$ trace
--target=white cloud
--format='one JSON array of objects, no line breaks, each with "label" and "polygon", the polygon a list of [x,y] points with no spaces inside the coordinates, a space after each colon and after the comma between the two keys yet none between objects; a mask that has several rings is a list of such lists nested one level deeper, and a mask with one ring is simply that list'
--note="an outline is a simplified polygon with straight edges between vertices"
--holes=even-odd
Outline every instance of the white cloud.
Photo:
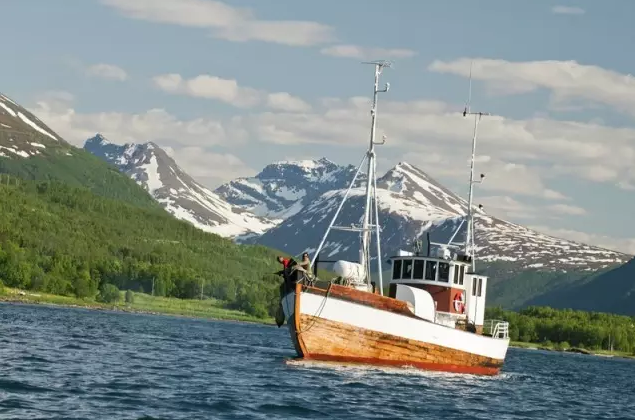
[{"label": "white cloud", "polygon": [[577,206],[562,203],[547,205],[531,205],[520,201],[508,195],[496,195],[494,196],[488,196],[480,197],[476,199],[477,204],[482,204],[485,211],[489,214],[506,220],[555,219],[559,219],[563,217],[580,216],[587,214],[586,210]]},{"label": "white cloud", "polygon": [[376,60],[394,58],[410,58],[416,56],[417,52],[407,49],[370,48],[347,44],[341,44],[323,48],[320,52],[325,55],[340,57],[352,58],[362,60]]},{"label": "white cloud", "polygon": [[116,9],[125,16],[129,18],[211,30],[212,35],[218,38],[239,42],[254,40],[282,44],[292,46],[308,46],[321,44],[336,41],[335,32],[332,27],[315,22],[307,21],[273,21],[257,19],[252,9],[234,7],[220,1],[202,0],[101,0],[103,4]]},{"label": "white cloud", "polygon": [[225,153],[216,153],[206,148],[195,146],[178,147],[174,148],[160,145],[187,173],[199,182],[208,187],[213,189],[231,180],[254,173],[255,171],[247,166],[244,162],[233,154]]},{"label": "white cloud", "polygon": [[50,102],[40,101],[30,110],[67,141],[78,147],[82,147],[85,140],[100,132],[115,144],[154,142],[163,148],[190,175],[206,186],[214,188],[227,181],[237,177],[253,174],[254,171],[233,154],[214,152],[214,146],[228,144],[239,145],[247,139],[248,133],[242,128],[243,122],[239,116],[222,122],[214,119],[200,118],[188,120],[180,120],[163,109],[152,109],[142,113],[130,114],[115,112],[105,112],[90,114],[77,113],[68,102]]},{"label": "white cloud", "polygon": [[128,79],[128,75],[124,69],[115,65],[101,63],[97,64],[91,65],[86,68],[86,74],[90,76],[95,77],[111,80],[120,81],[124,81]]},{"label": "white cloud", "polygon": [[618,188],[629,191],[635,191],[635,184],[625,181],[621,181],[617,183]]},{"label": "white cloud", "polygon": [[306,112],[310,111],[311,107],[308,103],[299,98],[293,96],[288,93],[284,92],[268,94],[266,103],[268,107],[278,110],[290,112]]},{"label": "white cloud", "polygon": [[247,108],[255,106],[260,100],[260,93],[256,90],[251,88],[239,86],[236,80],[230,79],[223,79],[215,76],[207,75],[200,75],[188,80],[183,79],[181,75],[177,74],[165,74],[153,78],[154,85],[168,93],[185,95],[218,100],[235,106],[241,108]]},{"label": "white cloud", "polygon": [[244,140],[248,134],[241,128],[242,122],[239,118],[223,122],[210,118],[197,118],[189,120],[180,120],[163,109],[151,109],[142,113],[130,114],[115,112],[104,112],[88,114],[77,113],[69,104],[65,104],[40,101],[29,110],[71,144],[82,147],[85,140],[93,136],[96,132],[100,132],[117,143],[142,142],[154,141],[159,144],[174,143],[187,146],[193,146],[206,144],[210,145],[226,143],[229,138],[235,143]]},{"label": "white cloud", "polygon": [[585,10],[581,8],[577,7],[561,6],[560,4],[559,6],[555,6],[551,9],[554,14],[580,15],[584,14]]},{"label": "white cloud", "polygon": [[556,237],[570,240],[585,244],[592,244],[595,246],[626,253],[631,255],[635,254],[635,239],[631,238],[617,238],[604,235],[595,234],[577,231],[576,230],[552,228],[544,225],[538,225],[534,226],[527,226],[531,229]]},{"label": "white cloud", "polygon": [[615,108],[630,115],[635,116],[635,77],[592,65],[586,65],[573,61],[560,61],[550,60],[546,61],[512,62],[504,60],[477,58],[463,58],[447,62],[436,60],[427,68],[432,71],[455,74],[465,77],[469,76],[471,62],[473,63],[472,72],[472,77],[477,80],[482,80],[493,86],[501,93],[505,92],[510,94],[525,93],[541,88],[549,89],[557,98],[556,102],[574,98],[598,102]]},{"label": "white cloud", "polygon": [[539,171],[522,164],[512,163],[506,163],[499,161],[481,163],[479,171],[486,174],[486,176],[478,187],[484,190],[490,190],[515,194],[541,197],[546,199],[561,200],[567,199],[567,197],[561,193],[550,189],[545,186]]},{"label": "white cloud", "polygon": [[505,220],[519,220],[535,219],[537,216],[535,209],[511,197],[498,195],[496,196],[488,196],[482,197],[477,200],[478,204],[482,204],[487,214],[493,215]]},{"label": "white cloud", "polygon": [[[476,164],[477,173],[487,173],[486,181],[479,187],[509,193],[520,193],[551,199],[565,199],[564,195],[548,187],[544,180],[556,175],[578,176],[586,171],[585,177],[595,182],[616,182],[609,175],[616,171],[618,179],[624,182],[635,181],[635,171],[630,171],[635,157],[635,129],[614,128],[597,124],[535,118],[527,120],[515,120],[493,115],[483,120],[479,128],[478,156],[490,156],[489,161]],[[384,100],[379,103],[378,136],[386,134],[388,138],[387,148],[381,148],[387,153],[405,153],[403,159],[419,166],[425,162],[424,170],[430,171],[433,176],[443,175],[465,177],[469,168],[466,161],[469,157],[473,120],[463,117],[445,104],[432,101],[397,102]],[[370,98],[356,97],[345,100],[325,99],[309,113],[267,112],[248,116],[249,126],[253,136],[262,141],[283,145],[316,144],[329,144],[362,149],[365,145],[362,140],[368,136],[370,121],[369,114]],[[435,161],[425,161],[421,159],[435,157]]]},{"label": "white cloud", "polygon": [[555,204],[548,207],[547,209],[552,212],[559,214],[568,215],[584,215],[587,213],[586,210],[580,207],[571,205],[563,204]]},{"label": "white cloud", "polygon": [[165,74],[152,78],[155,86],[168,93],[218,100],[232,105],[239,108],[251,108],[258,105],[263,105],[276,110],[291,112],[308,112],[312,107],[304,101],[285,92],[269,93],[249,87],[240,86],[235,79],[225,79],[210,75],[200,75],[187,80],[178,74]]},{"label": "white cloud", "polygon": [[[617,180],[619,176],[619,168],[614,168],[608,165],[592,164],[588,165],[580,165],[564,166],[558,165],[554,166],[553,171],[560,174],[572,174],[583,179],[595,182],[605,182]],[[625,153],[632,155],[632,150],[628,149],[625,149]]]}]

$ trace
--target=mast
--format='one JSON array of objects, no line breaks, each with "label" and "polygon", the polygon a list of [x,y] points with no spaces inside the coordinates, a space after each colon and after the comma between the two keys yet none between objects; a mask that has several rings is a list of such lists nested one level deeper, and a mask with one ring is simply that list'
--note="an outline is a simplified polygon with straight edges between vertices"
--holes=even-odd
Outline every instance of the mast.
[{"label": "mast", "polygon": [[[375,145],[381,145],[385,143],[385,139],[380,142],[375,142],[376,129],[377,105],[378,93],[388,92],[390,86],[388,82],[382,90],[378,89],[380,76],[384,67],[391,67],[391,63],[387,61],[380,61],[366,62],[363,64],[373,64],[375,68],[373,99],[371,111],[371,120],[370,143],[367,153],[367,173],[366,198],[362,226],[359,264],[365,267],[367,282],[370,286],[370,245],[372,230],[370,225],[373,209],[370,204],[374,201],[375,211],[377,206],[376,191],[375,187],[376,181],[375,167],[376,167]],[[379,231],[378,219],[373,226]],[[378,245],[379,247],[379,235],[377,235]],[[381,260],[381,255],[378,255],[378,260]],[[379,277],[381,278],[381,268]],[[380,284],[380,287],[384,286]]]},{"label": "mast", "polygon": [[[392,62],[382,60],[362,63],[375,65],[374,89],[371,113],[371,127],[369,147],[359,165],[355,174],[315,253],[315,257],[310,264],[312,268],[324,245],[331,229],[352,232],[359,232],[360,238],[359,264],[363,270],[366,286],[370,287],[370,244],[373,230],[375,230],[376,236],[379,274],[378,279],[380,293],[383,294],[383,281],[381,263],[381,250],[376,179],[376,164],[375,145],[381,145],[385,143],[385,135],[380,142],[375,141],[376,131],[377,101],[378,93],[388,92],[390,86],[387,82],[382,90],[378,89],[379,83],[379,77],[385,67],[392,67]],[[367,163],[366,173],[367,175],[366,194],[363,217],[361,226],[335,226],[335,222],[365,163]]]},{"label": "mast", "polygon": [[472,115],[475,117],[473,133],[470,169],[470,177],[468,197],[467,222],[464,249],[465,254],[471,257],[472,272],[475,272],[475,258],[474,221],[474,213],[472,208],[473,196],[473,188],[474,184],[482,182],[485,176],[484,174],[480,174],[480,179],[477,181],[474,180],[474,169],[476,153],[476,143],[479,123],[483,115],[484,116],[492,115],[490,113],[478,112],[471,112],[471,105],[472,71],[472,62],[470,66],[469,83],[469,91],[467,103],[463,112],[463,116]]}]

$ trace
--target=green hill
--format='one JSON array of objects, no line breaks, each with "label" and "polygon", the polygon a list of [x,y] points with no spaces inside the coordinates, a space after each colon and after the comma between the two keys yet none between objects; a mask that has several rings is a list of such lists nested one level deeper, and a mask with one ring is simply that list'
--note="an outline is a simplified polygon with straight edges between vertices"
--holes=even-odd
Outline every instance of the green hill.
[{"label": "green hill", "polygon": [[150,293],[153,288],[156,295],[186,298],[198,297],[203,286],[204,294],[227,302],[228,307],[241,310],[256,316],[271,314],[276,309],[279,278],[268,274],[278,270],[274,251],[260,246],[239,245],[215,235],[206,233],[185,222],[177,220],[161,209],[143,208],[118,200],[102,197],[85,188],[77,188],[55,181],[22,181],[18,184],[0,185],[0,279],[8,286],[63,295],[73,294],[79,297],[94,297],[101,285],[110,283],[120,288]]},{"label": "green hill", "polygon": [[[146,208],[161,209],[160,205],[141,187],[131,179],[121,173],[117,169],[85,151],[70,146],[66,148],[48,148],[39,155],[30,157],[28,159],[20,158],[12,159],[0,158],[0,174],[8,175],[27,180],[40,180],[59,181],[71,186],[87,188],[94,193],[109,198],[119,199],[134,205]],[[3,176],[4,183],[10,182],[7,177]]]},{"label": "green hill", "polygon": [[[6,174],[27,180],[57,180],[73,186],[86,187],[96,194],[106,197],[120,199],[132,204],[147,208],[161,208],[145,190],[115,168],[82,149],[73,147],[34,115],[24,108],[4,95],[0,93],[0,174]],[[4,182],[8,182],[6,177],[0,177]]]}]

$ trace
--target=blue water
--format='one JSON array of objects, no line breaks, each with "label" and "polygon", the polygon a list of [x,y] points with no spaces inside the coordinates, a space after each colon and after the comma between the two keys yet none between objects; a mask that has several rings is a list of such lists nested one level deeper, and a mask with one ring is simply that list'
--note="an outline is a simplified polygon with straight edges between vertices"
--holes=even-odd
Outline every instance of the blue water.
[{"label": "blue water", "polygon": [[635,418],[635,361],[527,350],[510,349],[503,372],[495,378],[391,369],[349,368],[287,361],[295,355],[286,329],[248,324],[28,305],[0,304],[0,418],[31,419],[346,419],[600,419]]}]

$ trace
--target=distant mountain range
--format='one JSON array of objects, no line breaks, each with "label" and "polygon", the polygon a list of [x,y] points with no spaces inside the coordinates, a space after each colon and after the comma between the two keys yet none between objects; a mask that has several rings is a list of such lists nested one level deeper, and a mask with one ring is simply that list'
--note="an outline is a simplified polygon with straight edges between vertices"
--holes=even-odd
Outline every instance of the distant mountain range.
[{"label": "distant mountain range", "polygon": [[168,154],[154,143],[132,144],[118,145],[111,143],[101,135],[98,134],[85,142],[84,149],[116,167],[146,189],[168,212],[180,219],[188,221],[203,230],[227,237],[232,237],[251,233],[260,234],[274,226],[276,222],[257,216],[250,212],[229,203],[207,188],[197,182],[180,168]]},{"label": "distant mountain range", "polygon": [[[430,232],[431,240],[437,242],[447,242],[468,210],[466,201],[449,190],[424,172],[410,164],[402,161],[378,180],[378,190],[384,257],[392,256],[400,249],[407,249],[415,238],[421,238],[425,232]],[[475,207],[476,244],[478,260],[484,262],[508,261],[520,268],[540,268],[548,270],[568,270],[573,269],[592,270],[627,261],[629,256],[616,252],[549,236],[487,214]],[[352,167],[344,167],[337,171],[331,162],[320,160],[310,164],[294,162],[278,163],[267,167],[267,178],[261,173],[255,177],[263,188],[275,195],[279,187],[286,191],[307,191],[303,185],[291,183],[285,174],[298,172],[309,166],[315,171],[319,164],[329,167],[329,173],[341,173],[348,176],[338,189],[322,190],[314,187],[314,191],[323,193],[317,197],[313,196],[307,204],[289,201],[286,208],[293,210],[285,220],[260,236],[249,238],[247,242],[260,244],[292,252],[315,251],[345,191],[345,187],[352,176]],[[356,235],[334,230],[330,235],[322,254],[324,259],[342,258],[347,259],[357,259],[359,240]],[[344,226],[359,224],[365,197],[365,187],[353,188],[338,220],[338,224]],[[249,210],[256,197],[243,195],[238,199],[228,192],[234,183],[230,183],[216,190],[225,200]],[[456,238],[465,236],[463,229]],[[295,210],[302,205],[301,211]]]},{"label": "distant mountain range", "polygon": [[[341,166],[327,159],[278,162],[268,165],[254,177],[237,179],[210,191],[191,178],[159,147],[152,143],[117,146],[98,135],[86,141],[85,149],[118,167],[145,188],[171,213],[209,231],[232,237],[241,242],[260,244],[298,254],[303,251],[314,252],[356,169],[353,165]],[[447,241],[468,209],[466,201],[411,164],[402,161],[378,180],[378,187],[384,258],[407,246],[428,231],[433,241]],[[627,261],[631,256],[620,253],[549,236],[487,214],[476,208],[477,259],[487,263],[500,261],[513,262],[517,268],[539,268],[545,270],[596,270]],[[322,254],[324,259],[340,258],[356,260],[358,253],[358,237],[347,232],[332,232]],[[346,226],[359,223],[363,206],[365,179],[362,175],[339,216],[338,224]]]}]

